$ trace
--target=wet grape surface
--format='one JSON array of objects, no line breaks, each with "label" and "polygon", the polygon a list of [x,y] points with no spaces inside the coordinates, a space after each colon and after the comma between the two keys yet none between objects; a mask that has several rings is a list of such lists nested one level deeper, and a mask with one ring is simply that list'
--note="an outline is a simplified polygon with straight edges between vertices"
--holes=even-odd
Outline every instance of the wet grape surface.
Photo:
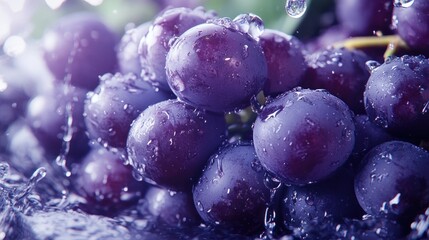
[{"label": "wet grape surface", "polygon": [[279,4],[254,0],[187,0],[173,1],[136,0],[118,1],[88,0],[82,1],[20,0],[16,1],[0,1],[0,239],[183,239],[187,240],[216,239],[273,240],[312,239],[389,239],[418,240],[429,239],[429,122],[428,3],[424,0],[340,0],[336,1],[286,0]]}]

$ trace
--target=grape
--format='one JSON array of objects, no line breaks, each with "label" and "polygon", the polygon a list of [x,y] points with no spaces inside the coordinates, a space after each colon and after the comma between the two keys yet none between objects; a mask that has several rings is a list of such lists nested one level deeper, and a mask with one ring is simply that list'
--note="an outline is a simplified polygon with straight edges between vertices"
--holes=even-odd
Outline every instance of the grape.
[{"label": "grape", "polygon": [[86,97],[86,92],[85,90],[70,86],[59,85],[50,91],[40,94],[32,99],[29,103],[26,116],[26,120],[35,136],[39,141],[43,147],[47,156],[56,156],[60,154],[62,150],[64,141],[69,142],[70,148],[68,155],[74,157],[83,157],[89,150],[89,140],[86,134],[86,129],[83,115],[84,107],[84,101]]},{"label": "grape", "polygon": [[366,68],[365,62],[371,59],[362,52],[355,50],[329,48],[313,53],[307,57],[309,69],[305,78],[302,84],[303,87],[308,88],[317,89],[319,88],[328,90],[329,92],[343,100],[355,113],[364,113],[363,96],[366,83],[370,75]]},{"label": "grape", "polygon": [[335,175],[317,183],[304,186],[291,186],[287,188],[283,203],[283,209],[285,224],[292,227],[300,227],[304,225],[322,223],[328,221],[342,222],[343,218],[347,218],[360,217],[363,212],[356,198],[354,191],[354,175],[350,166],[343,166]]},{"label": "grape", "polygon": [[138,53],[138,49],[140,42],[145,36],[149,30],[150,26],[151,26],[152,22],[148,21],[140,25],[125,32],[125,33],[122,37],[120,42],[118,46],[117,53],[119,68],[122,73],[133,73],[140,76],[142,69],[140,60],[140,56]]},{"label": "grape", "polygon": [[296,89],[281,95],[266,104],[254,123],[253,139],[257,155],[264,167],[282,181],[288,184],[302,185],[321,180],[327,177],[337,170],[348,158],[354,146],[354,134],[355,128],[350,110],[344,102],[325,91],[318,90]]},{"label": "grape", "polygon": [[425,209],[429,204],[429,175],[426,173],[429,166],[429,153],[426,151],[410,143],[401,141],[390,141],[377,146],[372,149],[365,157],[363,166],[358,173],[355,179],[355,190],[359,203],[366,212],[373,215],[387,215],[389,218],[402,220],[406,222],[412,220],[417,214]]},{"label": "grape", "polygon": [[202,111],[177,100],[168,100],[153,105],[144,110],[132,124],[127,141],[127,151],[132,165],[138,171],[147,179],[159,185],[172,190],[189,190],[198,177],[209,157],[218,147],[223,140],[223,136],[226,131],[225,121],[222,115]]},{"label": "grape", "polygon": [[111,216],[116,214],[120,210],[135,204],[147,188],[146,183],[136,181],[131,174],[132,170],[131,166],[125,166],[122,159],[117,155],[102,148],[94,148],[85,156],[74,177],[73,182],[73,187],[78,193],[84,197],[87,202],[80,207],[89,213],[100,214]]},{"label": "grape", "polygon": [[429,5],[427,1],[423,0],[415,0],[411,6],[405,8],[403,7],[395,7],[393,13],[394,17],[393,19],[393,23],[396,28],[397,32],[402,39],[407,43],[407,45],[413,49],[419,50],[426,54],[429,53],[429,45],[428,41],[429,37]]},{"label": "grape", "polygon": [[150,27],[146,37],[140,42],[139,53],[142,59],[143,64],[148,67],[148,71],[155,76],[148,78],[164,90],[170,90],[167,82],[165,70],[166,60],[166,55],[170,48],[171,42],[173,41],[188,29],[199,24],[206,22],[207,20],[215,17],[214,12],[208,12],[203,8],[200,7],[193,9],[181,7],[183,8],[176,8],[168,9],[163,12],[157,17],[155,19]]},{"label": "grape", "polygon": [[356,168],[359,166],[360,162],[364,155],[374,147],[382,143],[396,139],[392,135],[388,133],[385,129],[380,127],[371,121],[367,115],[359,115],[354,117],[355,127],[355,145],[352,154],[351,159],[352,157],[353,164]]},{"label": "grape", "polygon": [[229,23],[234,26],[233,22],[226,20],[224,24],[207,23],[196,26],[183,33],[174,43],[167,56],[166,67],[168,82],[176,96],[180,99],[196,107],[217,112],[224,112],[236,110],[250,105],[250,98],[258,93],[262,88],[267,78],[267,64],[261,46],[248,34],[238,31],[231,27],[227,27]]},{"label": "grape", "polygon": [[202,175],[193,190],[193,196],[198,212],[205,222],[228,229],[233,232],[248,233],[254,233],[263,228],[264,213],[269,200],[269,189],[264,186],[264,172],[260,164],[252,145],[243,143],[226,146],[212,156]]},{"label": "grape", "polygon": [[300,84],[301,81],[307,68],[307,64],[303,55],[303,44],[296,38],[276,30],[265,29],[260,38],[260,42],[267,62],[268,70],[268,78],[264,87],[264,93],[267,95],[276,95],[292,89]]},{"label": "grape", "polygon": [[380,31],[385,34],[391,33],[390,27],[391,19],[392,18],[393,4],[391,0],[336,0],[336,12],[339,22],[353,35],[372,35],[375,31]]},{"label": "grape", "polygon": [[107,28],[102,21],[95,16],[89,13],[72,14],[61,19],[44,35],[43,42],[44,58],[48,67],[55,77],[58,82],[70,82],[72,85],[90,90],[94,89],[98,84],[98,76],[105,73],[114,71],[117,66],[117,59],[115,49],[116,41],[116,37],[113,32]]},{"label": "grape", "polygon": [[148,203],[149,212],[153,215],[158,217],[164,222],[170,225],[175,226],[190,226],[199,224],[202,221],[195,207],[191,192],[172,192],[161,188],[153,187],[148,190],[145,197]]},{"label": "grape", "polygon": [[25,78],[29,77],[17,71],[12,68],[2,67],[0,70],[0,133],[0,137],[10,124],[19,118],[25,115],[25,110],[27,106],[28,101],[30,97],[23,86],[26,82]]},{"label": "grape", "polygon": [[367,83],[364,98],[366,111],[371,121],[393,133],[403,136],[411,136],[416,137],[429,135],[429,126],[427,123],[429,120],[429,83],[428,79],[429,67],[429,61],[422,56],[410,56],[406,55],[402,57],[394,57],[387,59],[385,63],[373,70]]},{"label": "grape", "polygon": [[133,74],[122,74],[118,73],[114,75],[110,74],[106,74],[101,77],[101,83],[88,98],[85,104],[85,122],[88,130],[88,134],[90,138],[98,141],[111,147],[120,148],[125,148],[128,135],[132,121],[145,109],[149,106],[156,103],[171,98],[170,94],[154,89],[150,84],[137,77]]}]

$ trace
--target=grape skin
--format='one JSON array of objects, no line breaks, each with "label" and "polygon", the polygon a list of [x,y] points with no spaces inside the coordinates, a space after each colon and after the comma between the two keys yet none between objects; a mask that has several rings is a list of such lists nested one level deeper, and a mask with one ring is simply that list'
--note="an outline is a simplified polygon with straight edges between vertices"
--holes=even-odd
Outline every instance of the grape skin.
[{"label": "grape skin", "polygon": [[134,168],[138,170],[142,168],[141,172],[144,177],[161,186],[173,190],[189,190],[198,177],[209,157],[217,148],[223,140],[226,129],[224,118],[220,115],[202,111],[177,100],[168,100],[152,105],[142,112],[132,124],[127,141],[127,150],[130,161]]},{"label": "grape skin", "polygon": [[253,132],[253,139],[257,155],[264,167],[282,181],[288,184],[303,185],[324,179],[338,169],[348,158],[353,148],[355,139],[354,134],[355,128],[350,110],[343,101],[325,91],[318,90],[296,89],[281,95],[265,105],[255,122]]},{"label": "grape skin", "polygon": [[216,112],[226,112],[240,109],[250,105],[250,98],[260,92],[267,78],[267,64],[261,46],[247,34],[225,26],[212,23],[205,23],[194,27],[182,34],[175,42],[167,55],[166,70],[169,85],[178,98],[198,108]]},{"label": "grape skin", "polygon": [[98,85],[99,81],[98,76],[108,72],[114,72],[117,67],[117,59],[115,49],[117,41],[117,37],[99,18],[92,14],[86,13],[75,13],[60,19],[44,36],[43,54],[45,62],[57,81],[61,83],[69,83],[74,86],[90,90],[92,90]]}]

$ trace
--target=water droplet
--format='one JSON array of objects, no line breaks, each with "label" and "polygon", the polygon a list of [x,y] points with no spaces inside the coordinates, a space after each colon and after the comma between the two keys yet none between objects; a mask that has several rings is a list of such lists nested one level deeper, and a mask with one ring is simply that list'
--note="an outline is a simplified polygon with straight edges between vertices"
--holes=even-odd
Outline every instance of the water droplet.
[{"label": "water droplet", "polygon": [[265,122],[272,118],[274,118],[283,110],[283,106],[281,105],[277,105],[275,106],[271,106],[267,109],[266,107],[264,110],[260,115],[261,119]]},{"label": "water droplet", "polygon": [[0,162],[0,179],[4,179],[7,174],[8,174],[9,170],[9,165],[6,163],[2,162],[1,164]]},{"label": "water droplet", "polygon": [[204,210],[204,208],[201,202],[199,200],[197,203],[197,209],[201,212],[205,211]]},{"label": "water droplet", "polygon": [[255,113],[260,113],[262,111],[263,107],[263,105],[259,102],[258,97],[254,95],[255,96],[252,96],[250,100],[251,110]]},{"label": "water droplet", "polygon": [[173,89],[178,92],[181,92],[185,90],[185,86],[183,81],[180,77],[176,75],[171,78],[171,84]]},{"label": "water droplet", "polygon": [[378,61],[372,60],[370,60],[365,63],[366,65],[367,70],[371,73],[381,65]]},{"label": "water droplet", "polygon": [[248,34],[256,40],[259,40],[260,35],[263,33],[264,29],[264,25],[263,21],[260,17],[256,15],[251,13],[246,13],[248,14],[241,14],[234,18],[233,22],[236,23],[240,31],[241,31]]},{"label": "water droplet", "polygon": [[297,18],[299,18],[303,16],[307,8],[307,5],[306,0],[287,0],[286,2],[285,9],[287,13],[290,17]]},{"label": "water droplet", "polygon": [[394,0],[394,5],[395,7],[399,7],[406,8],[411,7],[414,2],[414,0]]},{"label": "water droplet", "polygon": [[424,106],[422,110],[422,114],[424,114],[428,113],[429,109],[429,100]]}]

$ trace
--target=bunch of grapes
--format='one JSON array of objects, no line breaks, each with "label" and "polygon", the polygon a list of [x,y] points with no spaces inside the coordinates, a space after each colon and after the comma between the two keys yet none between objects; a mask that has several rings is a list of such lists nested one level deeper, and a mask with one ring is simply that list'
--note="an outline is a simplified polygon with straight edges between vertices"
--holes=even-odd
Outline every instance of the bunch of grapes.
[{"label": "bunch of grapes", "polygon": [[[40,202],[62,208],[49,200],[59,193],[76,198],[66,209],[113,218],[135,213],[131,209],[156,219],[171,231],[186,231],[191,237],[194,229],[201,229],[214,235],[200,234],[201,238],[264,239],[423,239],[429,237],[428,219],[429,203],[429,151],[429,3],[424,0],[402,3],[391,0],[338,0],[335,4],[335,24],[309,41],[264,26],[263,19],[252,13],[244,13],[234,18],[221,17],[214,11],[203,8],[171,7],[162,11],[153,19],[130,29],[120,38],[92,13],[77,13],[64,16],[44,34],[39,50],[48,70],[45,74],[53,79],[43,88],[21,83],[20,78],[38,78],[13,69],[18,64],[1,66],[0,83],[0,149],[5,160],[11,167],[30,177],[35,168],[43,167],[56,176],[47,184]],[[23,161],[32,161],[32,166],[24,166]]]}]

